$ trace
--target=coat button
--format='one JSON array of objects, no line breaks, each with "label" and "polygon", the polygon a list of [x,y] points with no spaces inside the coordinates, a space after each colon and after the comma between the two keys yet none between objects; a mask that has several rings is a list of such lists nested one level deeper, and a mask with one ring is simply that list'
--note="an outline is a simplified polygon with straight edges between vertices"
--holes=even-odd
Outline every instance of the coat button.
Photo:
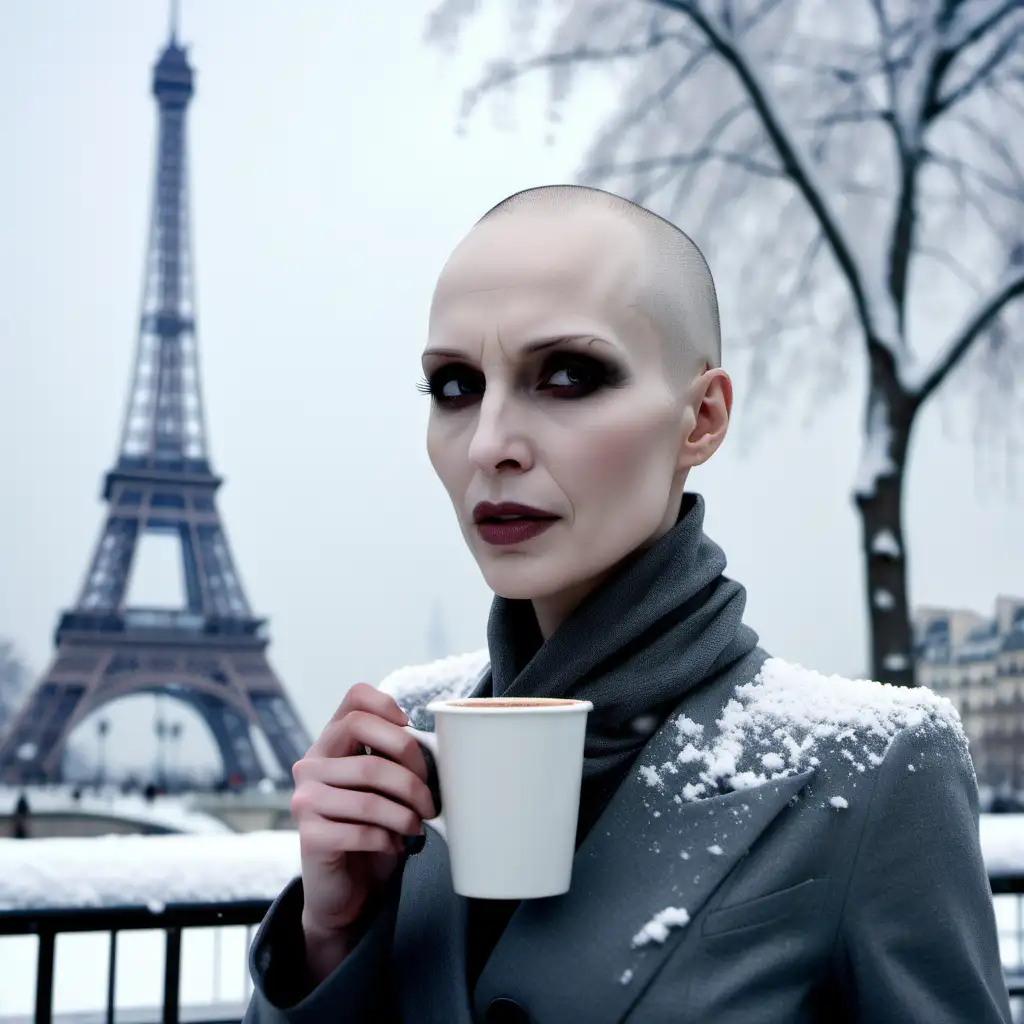
[{"label": "coat button", "polygon": [[485,1024],[530,1024],[530,1020],[525,1010],[511,998],[502,997],[492,1000],[487,1009],[485,1017]]}]

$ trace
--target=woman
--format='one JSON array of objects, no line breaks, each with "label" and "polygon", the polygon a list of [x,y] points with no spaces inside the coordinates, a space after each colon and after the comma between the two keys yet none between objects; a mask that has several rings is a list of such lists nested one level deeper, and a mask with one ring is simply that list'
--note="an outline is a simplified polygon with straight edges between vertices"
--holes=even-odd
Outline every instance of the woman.
[{"label": "woman", "polygon": [[[409,717],[385,690],[355,685],[295,772],[294,811],[301,839],[302,875],[277,900],[254,942],[251,965],[256,989],[246,1020],[268,1024],[439,1022],[804,1024],[1010,1021],[988,885],[978,843],[976,783],[958,717],[932,693],[821,677],[767,657],[742,619],[744,591],[723,575],[725,556],[703,533],[703,502],[684,490],[689,472],[715,454],[727,431],[733,394],[720,362],[717,304],[707,265],[687,236],[644,209],[600,191],[555,185],[518,194],[485,215],[445,265],[432,302],[423,387],[432,397],[427,450],[494,599],[488,630],[489,666],[479,679],[454,676],[404,694]],[[446,848],[432,831],[405,853],[435,810],[422,750],[402,728],[438,692],[569,697],[591,700],[572,889],[565,896],[519,903],[462,899],[451,892]]]}]

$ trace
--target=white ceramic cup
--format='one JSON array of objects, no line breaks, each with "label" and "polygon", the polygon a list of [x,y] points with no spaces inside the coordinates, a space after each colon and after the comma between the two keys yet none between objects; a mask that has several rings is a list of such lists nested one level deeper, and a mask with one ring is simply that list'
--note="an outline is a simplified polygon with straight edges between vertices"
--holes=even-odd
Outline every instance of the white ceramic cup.
[{"label": "white ceramic cup", "polygon": [[405,727],[436,759],[442,807],[440,815],[426,821],[448,844],[454,891],[461,896],[490,899],[529,899],[558,895],[569,891],[575,846],[587,715],[594,707],[590,701],[530,698],[466,698],[431,702],[426,708],[434,715],[435,733]]}]

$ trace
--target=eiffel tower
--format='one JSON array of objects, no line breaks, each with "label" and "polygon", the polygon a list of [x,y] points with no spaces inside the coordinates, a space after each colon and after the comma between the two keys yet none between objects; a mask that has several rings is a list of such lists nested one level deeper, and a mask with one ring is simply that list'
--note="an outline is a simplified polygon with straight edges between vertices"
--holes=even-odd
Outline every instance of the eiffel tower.
[{"label": "eiffel tower", "polygon": [[[140,693],[168,694],[190,705],[206,721],[222,757],[225,776],[239,786],[265,778],[249,727],[260,726],[282,770],[288,773],[311,743],[267,657],[266,621],[253,615],[237,573],[214,497],[222,481],[211,468],[201,397],[192,288],[186,172],[186,116],[193,89],[193,71],[177,39],[176,14],[172,6],[170,37],[154,68],[152,90],[159,109],[158,154],[135,367],[116,464],[106,475],[102,495],[107,505],[106,520],[76,604],[59,618],[54,659],[0,739],[0,782],[15,783],[59,781],[64,743],[73,729],[88,715],[109,702]],[[187,606],[179,610],[125,607],[128,581],[140,538],[146,533],[171,534],[180,540]]]}]

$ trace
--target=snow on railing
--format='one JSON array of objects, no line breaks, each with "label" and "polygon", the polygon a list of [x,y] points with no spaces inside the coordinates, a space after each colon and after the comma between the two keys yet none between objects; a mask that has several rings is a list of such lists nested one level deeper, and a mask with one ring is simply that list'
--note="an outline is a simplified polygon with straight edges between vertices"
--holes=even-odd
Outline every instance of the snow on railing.
[{"label": "snow on railing", "polygon": [[983,857],[989,877],[1024,876],[1024,814],[980,814],[980,834]]},{"label": "snow on railing", "polygon": [[[169,903],[228,903],[235,900],[274,899],[300,871],[299,835],[294,829],[218,836],[113,836],[79,839],[0,840],[0,911],[32,908],[147,907],[157,914]],[[982,814],[980,832],[983,855],[990,878],[1024,874],[1024,814]]]},{"label": "snow on railing", "polygon": [[169,903],[227,903],[235,900],[274,899],[300,870],[299,839],[295,830],[220,835],[118,836],[26,840],[0,839],[0,910],[99,907],[146,907],[158,914]]}]

